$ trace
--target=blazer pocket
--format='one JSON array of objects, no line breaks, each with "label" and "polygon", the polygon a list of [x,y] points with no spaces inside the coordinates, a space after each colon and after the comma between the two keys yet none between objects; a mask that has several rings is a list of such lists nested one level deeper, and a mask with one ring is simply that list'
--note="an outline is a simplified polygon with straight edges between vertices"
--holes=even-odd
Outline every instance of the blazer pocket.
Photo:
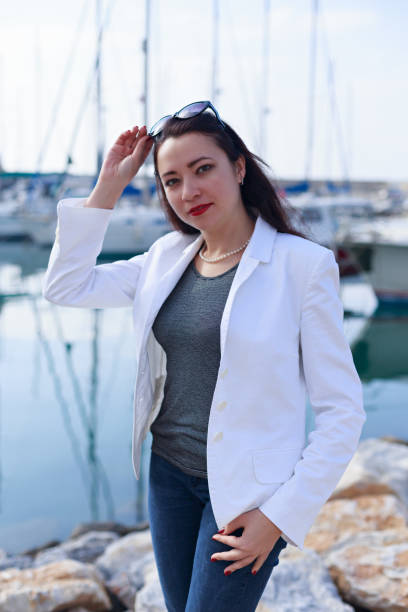
[{"label": "blazer pocket", "polygon": [[282,483],[288,480],[294,472],[294,468],[301,456],[303,449],[296,448],[282,449],[264,449],[252,451],[252,457],[254,474],[257,481],[263,484],[276,483]]}]

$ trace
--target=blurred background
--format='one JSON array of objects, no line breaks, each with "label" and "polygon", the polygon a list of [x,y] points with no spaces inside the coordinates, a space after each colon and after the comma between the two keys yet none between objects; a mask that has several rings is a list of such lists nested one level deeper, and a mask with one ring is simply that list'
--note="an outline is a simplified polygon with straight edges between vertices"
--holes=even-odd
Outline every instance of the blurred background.
[{"label": "blurred background", "polygon": [[[130,309],[78,310],[55,306],[41,298],[41,286],[55,234],[57,201],[64,197],[86,197],[93,187],[105,152],[121,132],[135,125],[147,125],[193,101],[211,100],[221,115],[266,163],[296,223],[314,240],[334,250],[339,265],[345,330],[363,386],[367,418],[362,437],[394,436],[408,441],[408,211],[407,134],[408,82],[406,78],[408,5],[405,0],[252,0],[209,0],[201,3],[182,0],[72,0],[68,3],[16,0],[1,7],[0,34],[0,548],[15,553],[67,536],[78,522],[114,520],[131,526],[147,520],[146,481],[151,439],[144,440],[142,478],[136,482],[131,463],[132,402],[135,366]],[[149,248],[153,241],[171,229],[158,203],[150,157],[114,210],[98,262],[130,257]],[[314,425],[309,406],[309,429]]]}]

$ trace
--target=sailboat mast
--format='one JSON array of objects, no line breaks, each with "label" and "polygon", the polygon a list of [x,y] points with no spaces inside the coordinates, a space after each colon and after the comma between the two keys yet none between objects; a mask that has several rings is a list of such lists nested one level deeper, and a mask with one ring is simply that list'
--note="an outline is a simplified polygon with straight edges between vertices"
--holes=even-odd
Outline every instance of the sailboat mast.
[{"label": "sailboat mast", "polygon": [[270,42],[269,28],[270,0],[264,0],[263,39],[263,74],[261,94],[261,118],[259,144],[260,156],[265,159],[266,155],[266,135],[268,134],[267,125],[267,116],[269,112],[268,102],[269,88],[269,40]]},{"label": "sailboat mast", "polygon": [[149,39],[150,17],[150,0],[145,0],[145,37],[142,44],[143,53],[144,57],[144,94],[142,98],[143,102],[144,125],[148,127],[148,113],[149,91]]},{"label": "sailboat mast", "polygon": [[[143,116],[144,118],[143,123],[149,130],[149,112],[148,114],[149,106],[149,45],[150,23],[150,8],[151,0],[145,0],[145,36],[142,45],[144,68],[144,93],[142,97],[143,105]],[[149,185],[150,179],[147,164],[145,163],[142,167],[143,193],[143,202],[145,206],[149,205],[150,200]]]},{"label": "sailboat mast", "polygon": [[218,69],[219,47],[219,4],[218,0],[213,0],[213,38],[212,61],[211,89],[211,100],[216,107],[217,103],[217,98],[219,93],[218,82]]},{"label": "sailboat mast", "polygon": [[98,176],[103,163],[104,143],[102,119],[102,94],[101,69],[102,33],[103,35],[102,27],[101,0],[96,0],[96,19],[97,37],[96,70],[96,95],[97,117],[97,145],[96,176]]},{"label": "sailboat mast", "polygon": [[43,74],[42,70],[41,43],[38,26],[35,31],[35,48],[34,52],[35,56],[35,72],[36,76],[35,83],[35,112],[36,120],[35,124],[36,128],[36,149],[40,150],[40,145],[42,129],[42,110],[43,106],[42,101],[42,84]]},{"label": "sailboat mast", "polygon": [[312,0],[313,6],[312,14],[311,35],[309,78],[309,92],[308,115],[308,132],[306,150],[306,156],[305,179],[309,181],[313,159],[314,137],[315,95],[316,60],[317,52],[317,35],[318,15],[319,9],[318,0]]},{"label": "sailboat mast", "polygon": [[349,83],[347,90],[347,119],[346,124],[347,126],[346,145],[348,160],[348,179],[350,183],[350,177],[351,177],[353,157],[353,139],[354,117],[353,110],[354,112],[354,92],[352,83]]}]

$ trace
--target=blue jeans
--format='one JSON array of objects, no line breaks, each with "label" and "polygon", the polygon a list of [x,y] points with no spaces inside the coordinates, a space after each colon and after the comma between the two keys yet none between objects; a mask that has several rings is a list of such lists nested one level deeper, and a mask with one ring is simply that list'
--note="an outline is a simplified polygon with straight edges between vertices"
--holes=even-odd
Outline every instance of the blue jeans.
[{"label": "blue jeans", "polygon": [[[274,567],[278,564],[280,551],[288,544],[281,536],[255,576],[250,573],[254,562],[233,572],[228,576],[223,575],[226,565],[231,565],[234,561],[223,561],[211,562],[210,558],[216,552],[232,550],[229,546],[211,539],[218,530],[211,506],[207,479],[189,475],[152,451],[150,460],[148,502],[148,507],[153,547],[161,585],[168,612],[254,612]],[[241,536],[244,528],[240,528],[232,533],[237,536]]]}]

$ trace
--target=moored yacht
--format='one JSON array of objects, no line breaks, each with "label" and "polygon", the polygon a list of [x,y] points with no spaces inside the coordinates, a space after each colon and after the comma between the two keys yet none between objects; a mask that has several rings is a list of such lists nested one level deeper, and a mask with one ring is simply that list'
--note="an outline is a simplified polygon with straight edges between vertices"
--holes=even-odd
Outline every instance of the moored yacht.
[{"label": "moored yacht", "polygon": [[408,215],[404,214],[399,216],[375,219],[369,223],[360,223],[344,228],[338,232],[336,240],[338,245],[351,251],[360,268],[365,274],[367,279],[371,284],[379,301],[383,303],[408,303]]}]

